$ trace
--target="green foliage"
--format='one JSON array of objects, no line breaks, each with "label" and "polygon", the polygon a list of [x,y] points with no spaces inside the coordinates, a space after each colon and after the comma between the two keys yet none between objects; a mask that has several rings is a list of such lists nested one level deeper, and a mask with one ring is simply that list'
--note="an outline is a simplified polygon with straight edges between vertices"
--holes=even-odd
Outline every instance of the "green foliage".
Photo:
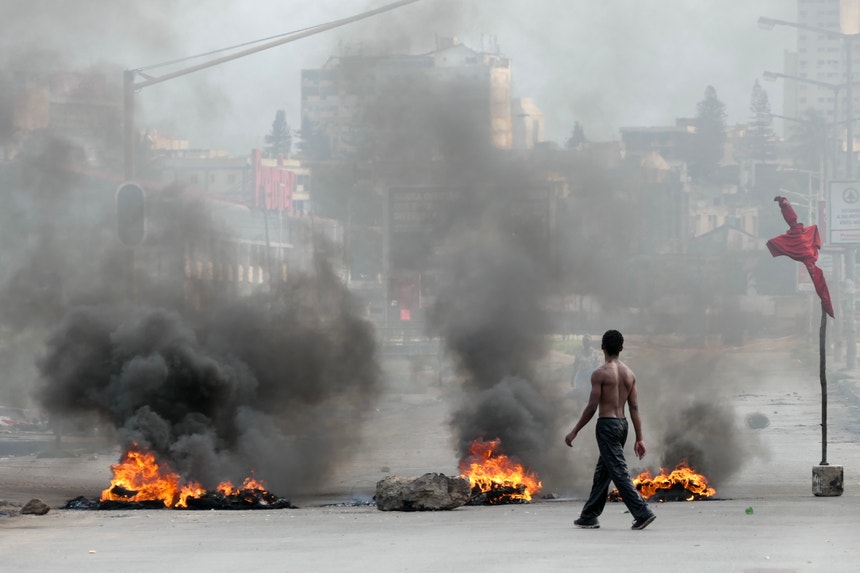
[{"label": "green foliage", "polygon": [[582,144],[587,141],[583,128],[580,122],[576,121],[572,132],[570,136],[565,143],[565,147],[568,149],[576,149]]},{"label": "green foliage", "polygon": [[748,158],[761,161],[770,161],[776,158],[775,137],[773,127],[773,118],[771,114],[771,108],[767,92],[761,86],[757,79],[753,87],[750,109],[752,113],[746,137],[746,150]]},{"label": "green foliage", "polygon": [[265,152],[268,157],[273,158],[280,156],[287,157],[290,155],[292,144],[292,136],[291,131],[286,119],[284,110],[278,110],[272,125],[272,130],[265,138],[266,143],[268,144],[265,148]]}]

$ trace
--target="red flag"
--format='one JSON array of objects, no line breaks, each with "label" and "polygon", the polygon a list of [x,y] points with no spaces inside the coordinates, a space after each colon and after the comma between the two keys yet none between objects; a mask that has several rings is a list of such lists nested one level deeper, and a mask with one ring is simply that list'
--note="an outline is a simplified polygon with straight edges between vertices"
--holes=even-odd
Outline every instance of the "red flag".
[{"label": "red flag", "polygon": [[779,202],[782,214],[789,227],[788,232],[773,238],[767,242],[767,246],[773,257],[784,255],[803,263],[808,271],[821,302],[823,310],[833,318],[834,313],[827,284],[822,270],[815,265],[822,244],[818,230],[817,225],[805,226],[797,220],[797,216],[789,201],[784,197],[777,196],[774,200]]}]

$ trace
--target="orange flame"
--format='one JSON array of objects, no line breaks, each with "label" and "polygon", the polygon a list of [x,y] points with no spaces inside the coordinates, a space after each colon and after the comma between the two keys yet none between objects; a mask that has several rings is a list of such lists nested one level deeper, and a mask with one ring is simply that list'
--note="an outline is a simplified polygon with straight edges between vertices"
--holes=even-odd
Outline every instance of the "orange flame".
[{"label": "orange flame", "polygon": [[[709,486],[708,478],[690,468],[686,461],[682,461],[671,472],[662,467],[659,475],[653,476],[650,471],[646,470],[633,479],[633,484],[640,492],[643,498],[648,499],[656,495],[662,490],[667,490],[675,488],[683,488],[689,495],[685,500],[690,501],[711,497],[716,494],[716,490]],[[613,490],[613,494],[617,494],[617,490]]]},{"label": "orange flame", "polygon": [[246,477],[240,489],[238,488],[228,481],[222,482],[218,485],[216,489],[226,496],[233,495],[239,495],[244,491],[252,490],[266,492],[265,488],[262,482],[251,477]]},{"label": "orange flame", "polygon": [[[153,452],[139,450],[136,443],[127,451],[119,463],[111,466],[114,475],[110,487],[102,491],[100,501],[137,502],[162,501],[166,507],[186,508],[188,499],[203,496],[207,491],[201,484],[192,481],[183,484],[182,478],[165,464],[158,462]],[[228,481],[220,483],[217,489],[225,495],[239,495],[242,491],[253,489],[265,492],[261,482],[251,478],[246,478],[240,491]]]},{"label": "orange flame", "polygon": [[500,452],[500,438],[489,441],[474,440],[470,446],[468,457],[460,462],[460,475],[469,479],[473,492],[477,490],[483,493],[492,492],[499,492],[499,501],[528,501],[542,489],[542,484],[535,473],[527,471],[522,465],[515,462]]}]

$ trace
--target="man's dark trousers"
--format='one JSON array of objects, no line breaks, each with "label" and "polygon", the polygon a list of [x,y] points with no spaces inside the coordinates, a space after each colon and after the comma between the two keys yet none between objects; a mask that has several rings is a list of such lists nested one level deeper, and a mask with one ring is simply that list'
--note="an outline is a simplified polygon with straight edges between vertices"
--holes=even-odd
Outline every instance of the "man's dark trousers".
[{"label": "man's dark trousers", "polygon": [[632,482],[623,452],[628,433],[628,421],[624,418],[601,418],[597,420],[595,432],[600,455],[595,469],[591,493],[581,513],[581,517],[586,520],[595,519],[603,512],[607,499],[610,482],[614,482],[625,504],[636,521],[648,518],[652,513]]}]

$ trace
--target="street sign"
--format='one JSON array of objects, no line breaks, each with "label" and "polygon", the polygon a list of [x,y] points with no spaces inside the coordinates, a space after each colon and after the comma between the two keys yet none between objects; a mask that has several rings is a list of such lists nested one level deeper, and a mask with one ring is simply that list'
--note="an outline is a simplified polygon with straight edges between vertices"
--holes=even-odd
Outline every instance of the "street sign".
[{"label": "street sign", "polygon": [[828,188],[828,203],[827,207],[828,215],[827,231],[828,235],[826,243],[835,246],[853,246],[860,245],[860,181],[830,181]]}]

